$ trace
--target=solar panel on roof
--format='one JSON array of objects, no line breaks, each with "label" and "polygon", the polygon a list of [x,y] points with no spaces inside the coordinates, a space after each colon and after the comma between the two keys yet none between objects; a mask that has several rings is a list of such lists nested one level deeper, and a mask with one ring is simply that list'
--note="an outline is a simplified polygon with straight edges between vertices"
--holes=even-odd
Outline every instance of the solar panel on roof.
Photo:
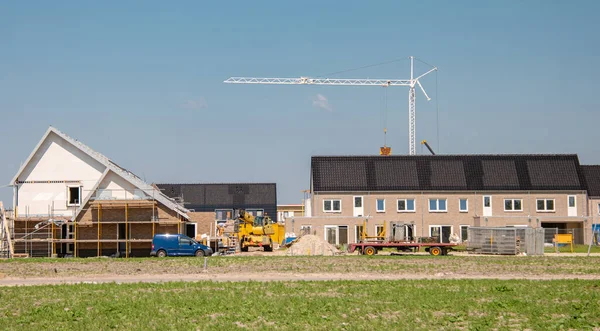
[{"label": "solar panel on roof", "polygon": [[320,166],[320,182],[323,190],[335,190],[348,188],[357,189],[367,189],[367,174],[365,161],[357,160],[345,160],[342,162],[322,163]]},{"label": "solar panel on roof", "polygon": [[482,178],[484,187],[488,188],[495,187],[519,187],[519,180],[514,160],[482,160],[483,176]]},{"label": "solar panel on roof", "polygon": [[232,204],[234,195],[229,194],[229,189],[228,185],[214,185],[210,186],[206,187],[205,203],[209,205]]},{"label": "solar panel on roof", "polygon": [[432,187],[467,187],[466,179],[463,166],[463,162],[459,160],[431,160],[431,173],[430,182]]},{"label": "solar panel on roof", "polygon": [[386,159],[375,163],[375,175],[377,188],[393,189],[395,188],[400,189],[404,188],[409,189],[413,188],[418,189],[419,185],[417,169],[417,165],[415,161],[407,161]]},{"label": "solar panel on roof", "polygon": [[528,160],[527,165],[531,183],[533,187],[575,187],[580,186],[578,175],[575,163],[571,160]]}]

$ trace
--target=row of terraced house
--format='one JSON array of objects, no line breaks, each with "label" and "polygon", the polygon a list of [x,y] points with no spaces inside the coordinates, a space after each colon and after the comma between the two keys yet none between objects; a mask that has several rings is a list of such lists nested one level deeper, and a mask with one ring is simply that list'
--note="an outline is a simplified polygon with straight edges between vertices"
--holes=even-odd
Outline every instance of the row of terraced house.
[{"label": "row of terraced house", "polygon": [[302,205],[277,205],[276,183],[178,184],[151,184],[79,141],[54,128],[50,127],[11,181],[14,190],[12,235],[15,243],[15,253],[37,256],[91,256],[104,255],[146,256],[149,252],[153,235],[157,233],[183,233],[193,237],[214,233],[215,224],[235,217],[236,210],[243,208],[256,215],[266,215],[285,224],[287,234],[315,233],[333,244],[341,245],[357,241],[364,224],[371,235],[381,231],[385,223],[389,231],[401,230],[407,241],[419,237],[434,237],[447,242],[452,234],[468,241],[466,229],[470,226],[488,226],[541,227],[574,233],[577,243],[587,243],[592,237],[592,229],[598,221],[600,198],[600,166],[580,165],[577,155],[430,155],[408,156],[314,156],[311,160],[309,195]]}]

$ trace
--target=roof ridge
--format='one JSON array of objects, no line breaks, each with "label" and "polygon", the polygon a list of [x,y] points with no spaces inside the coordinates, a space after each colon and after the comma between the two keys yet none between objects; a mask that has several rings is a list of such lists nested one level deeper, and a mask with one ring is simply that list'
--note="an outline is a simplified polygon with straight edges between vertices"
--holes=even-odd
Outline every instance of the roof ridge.
[{"label": "roof ridge", "polygon": [[549,153],[551,154],[540,153],[537,154],[531,153],[528,154],[444,154],[428,155],[424,154],[416,155],[391,155],[387,156],[377,155],[315,155],[311,156],[312,158],[319,157],[323,158],[348,157],[361,157],[384,158],[392,158],[403,157],[410,158],[425,157],[429,158],[446,157],[453,157],[462,156],[466,157],[489,156],[513,156],[511,157],[534,156],[579,156],[575,153]]},{"label": "roof ridge", "polygon": [[159,185],[276,185],[276,183],[274,182],[224,182],[218,183],[220,182],[200,183],[160,183],[156,182],[152,184]]}]

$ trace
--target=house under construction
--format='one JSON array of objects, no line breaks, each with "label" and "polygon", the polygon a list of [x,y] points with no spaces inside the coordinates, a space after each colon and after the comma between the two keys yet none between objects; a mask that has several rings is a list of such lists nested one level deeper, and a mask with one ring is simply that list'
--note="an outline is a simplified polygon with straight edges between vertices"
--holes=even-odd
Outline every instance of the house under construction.
[{"label": "house under construction", "polygon": [[154,233],[181,233],[189,219],[188,210],[153,186],[146,183],[131,172],[121,167],[105,156],[54,128],[50,127],[11,182],[14,190],[13,211],[13,220],[9,221],[15,255],[20,254],[30,256],[73,256],[77,257],[100,256],[148,256]]}]

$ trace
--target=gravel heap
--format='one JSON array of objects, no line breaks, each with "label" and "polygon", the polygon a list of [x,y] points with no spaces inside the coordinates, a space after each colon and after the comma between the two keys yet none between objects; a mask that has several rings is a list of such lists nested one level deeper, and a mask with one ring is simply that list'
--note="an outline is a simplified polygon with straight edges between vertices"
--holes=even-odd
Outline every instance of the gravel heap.
[{"label": "gravel heap", "polygon": [[339,254],[340,252],[335,246],[330,244],[324,240],[317,236],[313,235],[304,235],[295,242],[292,245],[288,250],[287,255],[326,255],[330,256]]}]

